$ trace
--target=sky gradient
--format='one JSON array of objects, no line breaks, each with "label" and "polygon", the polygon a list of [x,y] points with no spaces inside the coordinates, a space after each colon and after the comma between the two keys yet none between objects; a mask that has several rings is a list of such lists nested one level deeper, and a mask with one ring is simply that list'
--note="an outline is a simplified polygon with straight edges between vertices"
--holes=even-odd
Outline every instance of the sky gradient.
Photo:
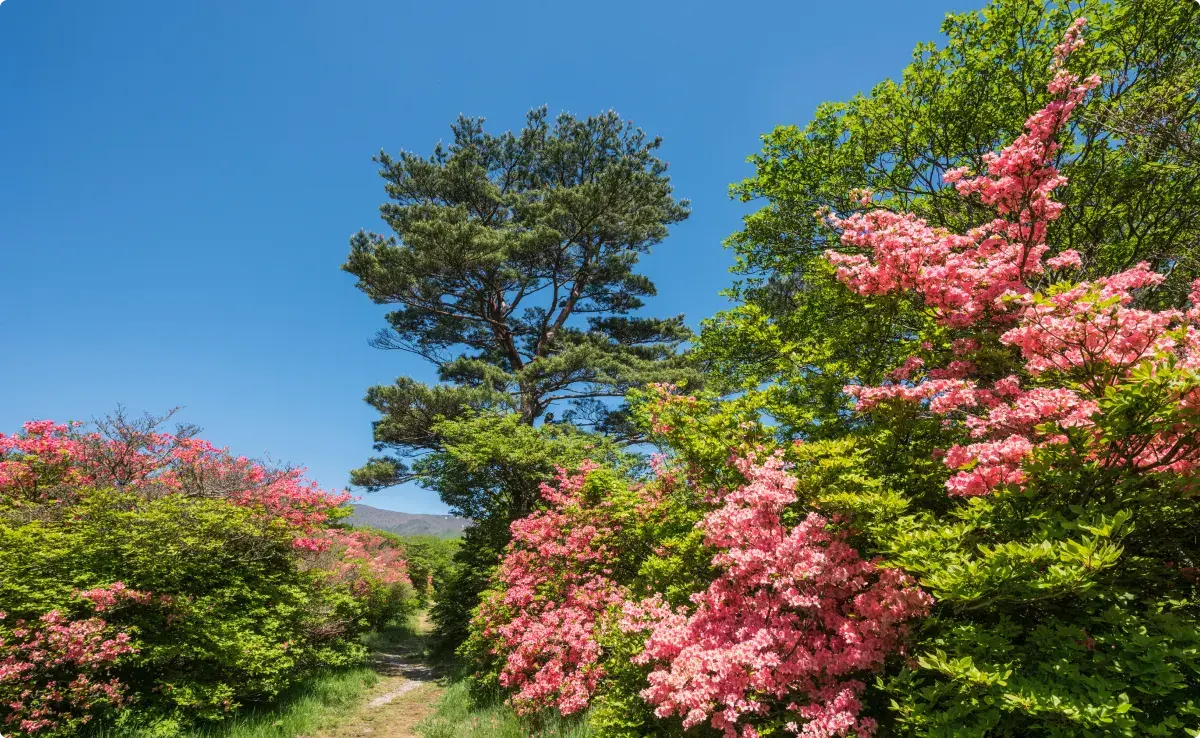
[{"label": "sky gradient", "polygon": [[[976,7],[974,2],[868,0],[852,4],[807,2],[417,3],[379,0],[183,3],[158,0],[5,0],[0,7],[0,366],[0,432],[14,432],[28,418],[89,419],[122,404],[136,413],[184,406],[178,418],[202,426],[204,437],[237,453],[305,466],[322,485],[340,489],[371,451],[372,410],[361,401],[366,388],[405,374],[428,380],[433,373],[418,358],[367,346],[387,309],[371,304],[341,270],[350,233],[381,227],[376,210],[385,197],[371,157],[381,149],[429,152],[459,113],[486,116],[493,132],[520,126],[527,109],[541,105],[585,115],[612,108],[663,140],[677,194],[692,201],[693,214],[642,264],[660,291],[647,307],[657,315],[686,313],[690,325],[728,305],[718,294],[732,279],[722,240],[738,228],[746,206],[728,200],[727,185],[752,173],[744,159],[758,149],[759,136],[778,124],[804,124],[821,101],[845,99],[904,69],[917,41],[936,39],[945,12]],[[445,512],[434,492],[407,487],[364,496],[363,503],[408,512]]]}]

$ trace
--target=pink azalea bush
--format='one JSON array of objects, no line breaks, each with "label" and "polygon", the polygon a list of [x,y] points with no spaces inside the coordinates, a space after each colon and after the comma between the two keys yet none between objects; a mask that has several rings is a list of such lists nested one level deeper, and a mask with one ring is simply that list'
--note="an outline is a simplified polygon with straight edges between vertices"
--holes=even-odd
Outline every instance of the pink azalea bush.
[{"label": "pink azalea bush", "polygon": [[[959,234],[912,215],[873,208],[870,192],[855,193],[861,213],[820,213],[839,233],[841,248],[826,254],[840,281],[857,295],[901,295],[926,312],[910,352],[879,385],[845,387],[861,412],[896,412],[860,426],[862,437],[820,440],[813,452],[764,430],[752,393],[719,403],[660,385],[643,391],[644,427],[676,448],[678,462],[655,461],[656,482],[631,487],[643,509],[636,524],[582,494],[586,471],[544,488],[545,508],[513,524],[513,539],[473,624],[473,654],[523,714],[550,709],[569,715],[596,703],[597,724],[621,736],[712,730],[730,738],[786,733],[817,737],[874,735],[881,698],[868,685],[882,684],[894,702],[894,723],[919,734],[922,725],[955,726],[955,715],[971,715],[973,736],[1010,724],[1124,730],[1133,724],[1120,706],[1128,682],[1145,705],[1187,703],[1194,658],[1179,601],[1133,600],[1131,581],[1160,575],[1175,597],[1194,584],[1194,556],[1184,566],[1162,554],[1187,546],[1131,537],[1126,525],[1144,505],[1143,525],[1177,531],[1179,489],[1192,492],[1200,451],[1196,411],[1200,390],[1200,282],[1184,309],[1145,308],[1163,276],[1142,265],[1080,281],[1083,259],[1075,250],[1052,254],[1046,237],[1064,209],[1053,193],[1067,181],[1056,166],[1063,127],[1100,81],[1066,68],[1086,25],[1079,19],[1054,50],[1049,103],[1026,119],[1024,134],[985,160],[983,172],[948,171],[945,183],[995,216]],[[1151,632],[1175,683],[1157,685],[1121,670],[1130,633]],[[905,444],[933,451],[943,469],[870,455]],[[657,525],[656,516],[668,508],[699,537]],[[935,605],[916,578],[942,601],[938,618],[924,620],[925,642],[912,629]],[[943,482],[950,496],[984,498],[956,503],[924,491]],[[1068,662],[1081,676],[1069,684],[1049,673]],[[985,644],[1013,638],[1000,656]],[[1122,560],[1122,545],[1138,546],[1139,555]],[[960,695],[977,692],[992,702],[975,704]],[[631,694],[653,713],[640,716]],[[887,552],[888,562],[858,549]],[[689,490],[672,502],[668,488]],[[1040,620],[1020,622],[1025,609]]]},{"label": "pink azalea bush", "polygon": [[[126,686],[112,674],[111,667],[123,656],[135,652],[127,633],[112,630],[104,620],[94,617],[70,621],[59,611],[50,611],[32,623],[17,619],[6,638],[0,630],[0,702],[6,707],[3,722],[8,733],[15,729],[31,735],[43,732],[72,731],[86,725],[97,715],[121,706],[125,699]],[[6,613],[0,612],[0,622],[7,618]]]},{"label": "pink azalea bush", "polygon": [[357,530],[331,529],[324,534],[335,554],[335,563],[330,568],[334,577],[348,584],[351,590],[363,595],[373,586],[392,587],[400,585],[411,586],[403,551],[389,545],[383,537],[367,531]]},{"label": "pink azalea bush", "polygon": [[[1082,44],[1080,37],[1085,21],[1077,20],[1055,51],[1055,75],[1049,89],[1057,98],[1026,120],[1026,132],[998,154],[986,155],[987,173],[969,178],[963,169],[950,170],[945,177],[964,196],[974,195],[997,212],[998,217],[961,235],[935,228],[914,215],[874,209],[844,217],[829,215],[830,224],[842,231],[842,245],[868,253],[827,253],[829,259],[838,269],[838,277],[859,294],[882,294],[909,289],[919,294],[927,307],[949,326],[964,328],[983,322],[1008,322],[1014,320],[1009,296],[1029,294],[1028,280],[1045,271],[1047,225],[1061,214],[1062,206],[1051,199],[1052,191],[1067,181],[1052,164],[1059,147],[1055,137],[1089,91],[1101,83],[1097,76],[1082,80],[1064,68],[1068,55]],[[1064,254],[1052,263],[1062,266],[1079,259],[1077,254]]]},{"label": "pink azalea bush", "polygon": [[599,663],[600,649],[596,636],[599,621],[609,606],[623,601],[627,593],[614,580],[610,564],[621,527],[614,522],[609,504],[590,505],[584,498],[589,475],[596,467],[585,463],[576,473],[560,472],[554,484],[544,484],[541,491],[546,507],[512,524],[512,542],[472,623],[472,637],[465,648],[488,660],[500,660],[497,683],[511,692],[511,703],[519,714],[528,714],[550,707],[567,716],[585,708],[605,671]]},{"label": "pink azalea bush", "polygon": [[179,711],[184,719],[219,719],[234,713],[243,699],[267,700],[316,667],[346,665],[366,655],[358,637],[366,629],[378,627],[403,608],[412,591],[403,551],[376,535],[329,526],[345,515],[349,494],[326,492],[296,469],[273,469],[186,434],[170,434],[124,420],[87,432],[77,425],[33,420],[17,434],[0,436],[0,608],[17,615],[0,622],[0,722],[19,735],[59,736],[92,719],[124,709]]},{"label": "pink azalea bush", "polygon": [[643,695],[659,717],[679,716],[685,729],[708,722],[729,737],[754,738],[760,734],[751,722],[775,712],[787,712],[786,730],[803,736],[873,735],[876,722],[860,715],[864,675],[881,668],[886,658],[898,651],[906,622],[926,613],[932,600],[903,573],[863,559],[820,514],[810,512],[795,526],[785,525],[782,512],[796,501],[795,482],[776,455],[759,464],[744,459],[734,462],[749,483],[725,494],[721,506],[706,515],[700,525],[708,545],[719,551],[712,561],[721,573],[705,590],[692,596],[693,610],[667,608],[658,594],[639,603],[625,603],[622,629],[647,632],[645,647],[634,662],[653,665]]},{"label": "pink azalea bush", "polygon": [[[1068,442],[1067,430],[1095,427],[1100,399],[1144,364],[1195,370],[1200,352],[1200,283],[1194,287],[1190,311],[1138,309],[1136,297],[1165,279],[1142,263],[1118,274],[1078,283],[1047,284],[1049,274],[1066,275],[1082,266],[1079,254],[1069,250],[1047,259],[1046,230],[1063,209],[1051,196],[1066,180],[1054,165],[1058,133],[1099,79],[1083,79],[1064,68],[1069,54],[1081,45],[1082,18],[1074,23],[1055,52],[1055,75],[1048,88],[1054,99],[1026,121],[1026,132],[999,153],[987,156],[987,172],[972,178],[959,168],[946,175],[962,197],[975,197],[995,210],[998,217],[961,235],[932,227],[913,214],[874,210],[843,217],[828,215],[849,252],[827,252],[842,282],[860,295],[906,292],[917,296],[938,323],[958,333],[951,359],[923,345],[929,355],[914,355],[893,373],[893,381],[880,386],[847,386],[846,392],[857,399],[860,411],[893,401],[923,404],[932,414],[964,421],[971,441],[950,447],[943,462],[956,472],[945,485],[951,495],[979,496],[1003,486],[1022,488],[1028,476],[1023,466],[1035,450]],[[1142,472],[1186,473],[1196,468],[1200,449],[1191,436],[1168,428],[1113,450],[1122,462]],[[984,367],[997,346],[1014,348],[1020,360],[1017,373],[995,375],[995,367]],[[1175,399],[1185,407],[1194,403],[1195,389],[1184,386]]]},{"label": "pink azalea bush", "polygon": [[[641,696],[661,719],[677,716],[685,729],[707,722],[729,736],[755,736],[763,720],[782,720],[793,733],[817,736],[870,735],[874,721],[860,715],[863,679],[900,650],[907,623],[927,611],[930,599],[903,573],[862,558],[825,516],[810,512],[793,526],[783,521],[796,504],[795,481],[777,454],[761,462],[734,460],[734,466],[747,481],[730,491],[705,492],[686,480],[680,470],[655,459],[656,480],[596,499],[590,465],[574,473],[560,472],[555,484],[543,487],[544,508],[512,525],[513,539],[472,624],[472,636],[462,653],[489,667],[517,712],[528,715],[549,709],[568,716],[587,708],[608,674],[610,629],[633,635],[642,642],[632,662],[647,669]],[[698,531],[716,577],[692,596],[688,607],[670,607],[661,593],[634,596],[655,580],[684,542],[668,543],[655,526],[670,513],[672,491],[687,487],[689,499],[707,499],[714,507],[699,520]],[[646,557],[640,570],[627,564],[631,556]],[[656,543],[647,548],[643,539],[648,529]]]},{"label": "pink azalea bush", "polygon": [[304,477],[304,469],[271,470],[245,457],[236,457],[204,440],[149,430],[128,432],[127,437],[107,438],[98,432],[80,432],[77,424],[63,424],[44,420],[25,422],[21,434],[0,434],[0,504],[17,507],[42,503],[66,503],[89,488],[119,487],[152,495],[218,496],[261,513],[265,519],[276,521],[296,530],[296,546],[319,551],[329,543],[321,537],[304,537],[341,515],[339,511],[352,497],[347,493],[329,493]]}]

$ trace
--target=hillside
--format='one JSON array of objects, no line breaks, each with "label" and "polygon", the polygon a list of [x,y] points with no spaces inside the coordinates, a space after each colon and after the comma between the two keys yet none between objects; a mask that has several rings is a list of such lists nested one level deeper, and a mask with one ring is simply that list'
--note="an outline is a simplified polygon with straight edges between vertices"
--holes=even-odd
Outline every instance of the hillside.
[{"label": "hillside", "polygon": [[470,520],[449,515],[416,514],[380,509],[366,505],[356,504],[352,515],[344,520],[352,526],[367,526],[403,535],[423,534],[444,537],[457,537],[470,524]]}]

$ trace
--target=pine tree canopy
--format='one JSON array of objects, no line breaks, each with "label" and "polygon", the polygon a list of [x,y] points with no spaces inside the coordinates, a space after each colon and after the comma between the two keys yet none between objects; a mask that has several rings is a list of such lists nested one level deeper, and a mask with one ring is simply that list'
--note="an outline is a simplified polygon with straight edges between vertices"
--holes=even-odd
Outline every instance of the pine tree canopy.
[{"label": "pine tree canopy", "polygon": [[356,233],[344,270],[358,277],[358,287],[376,303],[396,306],[373,344],[416,354],[435,364],[441,383],[429,386],[407,377],[368,390],[367,401],[383,415],[375,426],[376,449],[391,451],[354,472],[353,482],[375,489],[414,478],[411,459],[442,448],[437,423],[479,413],[513,413],[530,426],[561,404],[563,422],[622,435],[629,432],[617,401],[630,389],[650,382],[677,381],[687,376],[676,350],[691,336],[681,316],[658,318],[639,315],[644,299],[655,294],[654,284],[636,269],[639,258],[667,236],[668,226],[689,216],[688,202],[674,197],[665,162],[655,156],[661,143],[611,111],[582,120],[564,112],[551,122],[545,107],[531,111],[521,132],[486,133],[483,118],[458,118],[449,145],[439,144],[428,158],[406,151],[377,155],[389,199],[380,209],[391,234]]}]

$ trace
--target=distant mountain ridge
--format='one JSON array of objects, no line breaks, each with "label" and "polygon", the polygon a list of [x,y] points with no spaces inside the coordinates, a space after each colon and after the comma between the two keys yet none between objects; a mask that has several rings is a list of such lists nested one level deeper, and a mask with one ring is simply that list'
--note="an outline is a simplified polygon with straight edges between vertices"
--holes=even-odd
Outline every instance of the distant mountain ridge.
[{"label": "distant mountain ridge", "polygon": [[450,515],[414,514],[381,509],[365,505],[355,504],[353,514],[343,520],[353,526],[366,526],[403,535],[432,535],[440,537],[457,537],[470,525],[470,520]]}]

